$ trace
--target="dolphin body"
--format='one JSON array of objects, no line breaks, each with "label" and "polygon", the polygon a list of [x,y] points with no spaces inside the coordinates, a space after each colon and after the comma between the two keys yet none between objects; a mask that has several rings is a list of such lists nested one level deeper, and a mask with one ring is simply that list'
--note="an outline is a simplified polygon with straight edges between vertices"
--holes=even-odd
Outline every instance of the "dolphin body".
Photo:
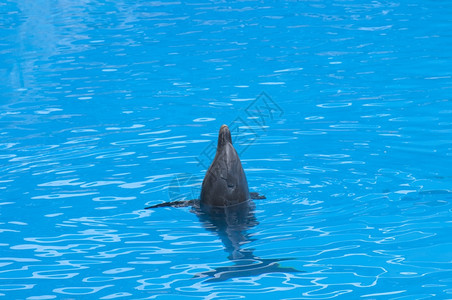
[{"label": "dolphin body", "polygon": [[215,157],[205,175],[202,185],[200,199],[168,202],[146,207],[147,210],[162,207],[183,207],[192,206],[192,210],[198,217],[203,226],[208,230],[218,235],[224,246],[230,260],[235,264],[231,266],[221,267],[196,275],[196,277],[212,277],[208,281],[222,281],[231,278],[256,275],[277,272],[301,272],[293,268],[280,267],[279,262],[289,259],[261,259],[253,254],[253,249],[242,249],[242,246],[254,241],[246,232],[258,224],[254,211],[255,205],[251,199],[264,199],[266,197],[249,191],[246,176],[238,155],[232,144],[231,134],[228,126],[222,125],[219,132],[217,149]]},{"label": "dolphin body", "polygon": [[254,199],[265,199],[265,197],[254,192],[249,193],[248,185],[245,173],[238,155],[233,145],[230,131],[227,125],[222,125],[219,132],[217,149],[216,154],[212,162],[205,175],[202,185],[200,199],[196,199],[192,200],[167,202],[147,207],[145,209],[164,207],[175,207],[198,206],[203,210],[207,211],[211,209],[224,208],[239,204]]},{"label": "dolphin body", "polygon": [[240,160],[236,151],[232,144],[231,134],[228,126],[224,125],[220,129],[218,139],[217,151],[214,159],[206,173],[202,185],[200,200],[202,206],[227,207],[248,201],[250,197],[247,180]]}]

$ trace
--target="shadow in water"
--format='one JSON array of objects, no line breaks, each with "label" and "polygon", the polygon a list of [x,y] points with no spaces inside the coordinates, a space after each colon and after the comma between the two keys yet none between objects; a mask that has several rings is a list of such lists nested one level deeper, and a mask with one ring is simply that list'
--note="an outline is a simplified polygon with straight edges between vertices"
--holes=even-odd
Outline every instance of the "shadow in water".
[{"label": "shadow in water", "polygon": [[274,259],[262,259],[254,255],[254,249],[248,248],[242,249],[243,246],[253,241],[248,231],[257,225],[258,223],[254,213],[254,203],[250,200],[236,205],[225,207],[200,207],[195,205],[192,210],[198,217],[203,226],[208,230],[219,236],[224,246],[225,251],[229,254],[228,258],[234,263],[232,266],[220,267],[213,270],[201,273],[196,275],[197,278],[204,277],[212,277],[206,280],[206,282],[224,281],[232,278],[253,276],[270,273],[291,272],[303,272],[290,267],[280,267],[279,262],[291,259],[290,258]]}]

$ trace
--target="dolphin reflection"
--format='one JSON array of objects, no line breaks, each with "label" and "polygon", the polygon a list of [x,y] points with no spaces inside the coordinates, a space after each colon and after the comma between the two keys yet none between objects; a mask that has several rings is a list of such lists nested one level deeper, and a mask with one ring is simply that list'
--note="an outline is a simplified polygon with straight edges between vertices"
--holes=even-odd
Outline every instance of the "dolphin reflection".
[{"label": "dolphin reflection", "polygon": [[205,272],[196,275],[197,278],[202,277],[211,277],[205,282],[223,281],[231,278],[242,277],[250,277],[270,273],[300,272],[299,270],[289,267],[280,267],[279,262],[286,260],[290,260],[289,258],[277,259],[262,259],[253,254],[254,249],[245,247],[254,240],[248,232],[252,228],[259,224],[254,213],[255,204],[251,200],[233,206],[212,208],[207,212],[196,207],[192,207],[204,228],[218,236],[221,240],[224,246],[224,250],[229,254],[228,258],[234,264],[229,266],[221,267]]}]

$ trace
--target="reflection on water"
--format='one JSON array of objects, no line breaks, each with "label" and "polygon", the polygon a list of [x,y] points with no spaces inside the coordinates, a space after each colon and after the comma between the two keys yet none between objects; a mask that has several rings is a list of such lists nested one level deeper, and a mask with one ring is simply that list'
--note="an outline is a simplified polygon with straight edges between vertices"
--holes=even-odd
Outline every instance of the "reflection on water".
[{"label": "reflection on water", "polygon": [[288,259],[262,259],[254,255],[252,248],[247,248],[247,244],[251,243],[253,240],[248,232],[258,224],[254,212],[255,205],[251,200],[237,205],[226,207],[211,207],[207,210],[198,208],[193,209],[205,229],[219,236],[224,246],[225,251],[229,254],[228,258],[235,264],[231,266],[220,267],[210,271],[198,274],[198,277],[211,276],[214,278],[206,280],[209,282],[225,280],[244,276],[249,277],[270,273],[301,272],[293,268],[286,268],[279,266],[278,262]]}]

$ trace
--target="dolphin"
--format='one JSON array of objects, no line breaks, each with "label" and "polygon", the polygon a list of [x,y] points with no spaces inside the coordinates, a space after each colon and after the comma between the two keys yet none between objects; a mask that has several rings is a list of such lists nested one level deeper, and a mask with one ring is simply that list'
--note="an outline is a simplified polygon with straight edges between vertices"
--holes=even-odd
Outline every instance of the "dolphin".
[{"label": "dolphin", "polygon": [[167,202],[147,207],[145,209],[152,209],[162,207],[183,207],[192,206],[192,210],[197,216],[202,225],[208,230],[219,236],[224,246],[224,250],[229,254],[228,259],[232,261],[235,265],[217,268],[194,276],[198,278],[211,277],[205,282],[222,281],[232,278],[257,275],[276,272],[300,272],[299,270],[289,267],[281,267],[278,262],[290,259],[261,259],[253,254],[253,249],[242,249],[243,246],[253,241],[247,231],[259,224],[254,213],[255,204],[251,199],[265,199],[265,196],[249,191],[247,179],[238,155],[232,144],[231,134],[228,126],[222,125],[219,132],[216,154],[210,166],[206,172],[202,185],[200,198],[192,200]]},{"label": "dolphin", "polygon": [[207,211],[213,208],[223,208],[228,207],[242,203],[247,202],[252,199],[264,199],[266,197],[255,192],[249,192],[246,176],[237,152],[232,144],[232,140],[230,131],[227,125],[222,125],[219,132],[216,154],[212,162],[205,175],[202,185],[200,199],[196,199],[192,200],[167,202],[147,207],[145,209],[164,207],[175,207],[198,206],[203,210]]},{"label": "dolphin", "polygon": [[217,149],[216,154],[204,178],[200,197],[201,205],[205,206],[226,207],[244,202],[250,199],[250,197],[247,180],[241,162],[237,153],[232,144],[231,134],[228,126],[222,125],[219,132]]}]

